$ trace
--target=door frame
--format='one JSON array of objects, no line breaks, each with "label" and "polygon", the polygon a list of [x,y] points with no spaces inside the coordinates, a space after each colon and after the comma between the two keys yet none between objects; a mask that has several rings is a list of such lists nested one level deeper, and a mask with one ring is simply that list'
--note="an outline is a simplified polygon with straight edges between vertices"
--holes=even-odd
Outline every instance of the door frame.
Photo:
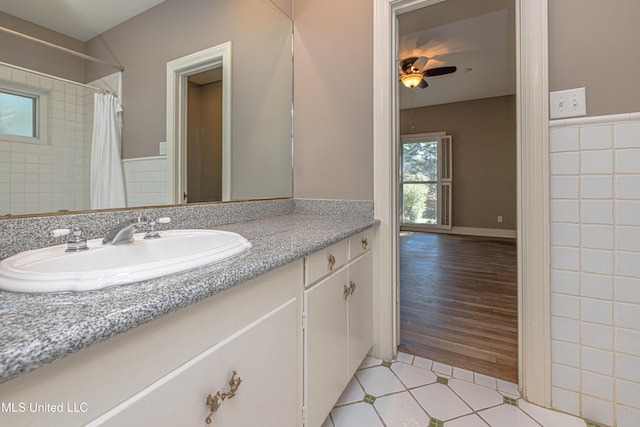
[{"label": "door frame", "polygon": [[231,200],[231,61],[231,41],[213,47],[196,52],[174,60],[167,62],[166,105],[167,171],[167,204],[182,204],[187,202],[182,195],[187,192],[187,99],[188,77],[198,73],[217,68],[222,67],[222,201]]},{"label": "door frame", "polygon": [[[548,408],[551,404],[550,319],[550,256],[548,143],[549,137],[548,82],[548,29],[547,0],[514,0],[516,5],[517,145],[518,326],[518,374],[520,391],[526,400]],[[374,356],[389,360],[396,354],[399,341],[398,255],[399,213],[397,192],[399,127],[395,49],[397,41],[397,15],[446,0],[374,0],[373,60],[374,186],[374,216],[380,220],[374,266],[375,307],[374,326]]]}]

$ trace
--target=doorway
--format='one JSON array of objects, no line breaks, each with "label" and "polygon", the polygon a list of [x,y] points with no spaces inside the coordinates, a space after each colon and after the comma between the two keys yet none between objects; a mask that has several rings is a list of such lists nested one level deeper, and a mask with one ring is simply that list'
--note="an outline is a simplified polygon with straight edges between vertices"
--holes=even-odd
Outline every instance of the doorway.
[{"label": "doorway", "polygon": [[[517,141],[518,198],[517,221],[518,239],[519,385],[524,398],[531,402],[544,406],[550,406],[550,376],[549,246],[548,105],[548,47],[547,0],[516,0],[517,74]],[[397,231],[398,227],[397,190],[393,184],[397,180],[398,166],[391,159],[397,159],[396,135],[399,135],[397,112],[397,61],[393,47],[396,42],[397,16],[420,7],[438,3],[443,0],[375,0],[374,15],[374,148],[374,216],[380,220],[377,236],[374,278],[376,310],[374,355],[381,358],[389,358],[397,352],[399,319],[398,280],[398,250]]]}]

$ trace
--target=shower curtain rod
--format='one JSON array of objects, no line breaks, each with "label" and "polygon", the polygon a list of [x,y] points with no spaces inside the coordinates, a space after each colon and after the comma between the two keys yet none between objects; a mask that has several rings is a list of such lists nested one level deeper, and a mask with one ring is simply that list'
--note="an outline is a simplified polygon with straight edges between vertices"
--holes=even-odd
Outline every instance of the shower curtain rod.
[{"label": "shower curtain rod", "polygon": [[66,52],[67,53],[84,59],[93,62],[98,63],[112,67],[117,69],[120,71],[124,71],[124,67],[120,65],[116,65],[106,61],[75,51],[71,49],[48,42],[16,31],[0,26],[0,30],[13,35],[36,42],[49,47]]}]

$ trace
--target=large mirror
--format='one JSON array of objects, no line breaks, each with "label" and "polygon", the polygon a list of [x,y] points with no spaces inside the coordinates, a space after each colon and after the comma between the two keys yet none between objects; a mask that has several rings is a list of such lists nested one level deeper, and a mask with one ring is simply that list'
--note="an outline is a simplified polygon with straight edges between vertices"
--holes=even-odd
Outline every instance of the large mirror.
[{"label": "large mirror", "polygon": [[[65,0],[34,0],[19,2],[0,0],[0,27],[22,34],[0,31],[0,170],[0,217],[67,211],[90,210],[91,144],[94,114],[93,99],[98,88],[116,93],[122,106],[121,125],[121,163],[127,207],[153,206],[165,204],[222,200],[221,191],[201,191],[204,195],[192,200],[168,194],[174,179],[170,165],[176,162],[172,138],[167,135],[167,65],[197,52],[225,44],[230,45],[229,80],[230,93],[226,132],[230,135],[230,149],[224,154],[228,161],[226,201],[292,197],[292,39],[291,0],[196,0],[84,1],[103,10],[78,11]],[[2,128],[2,95],[30,97],[40,104],[30,110],[41,128],[33,128],[34,139],[9,135]],[[112,27],[96,30],[97,17],[107,16],[115,9],[127,6],[135,8],[128,19]],[[198,166],[205,174],[198,178],[190,171],[186,176],[200,187],[207,187],[209,176],[220,176],[209,163],[200,161]],[[23,34],[103,60],[123,69],[89,60],[27,38]],[[195,73],[188,77],[189,93],[215,83],[220,77],[201,78]],[[218,122],[204,112],[197,119],[204,123]],[[59,21],[63,15],[75,23],[75,29]],[[196,130],[188,133],[199,136],[204,131]],[[55,17],[50,22],[45,19],[47,15]],[[15,8],[24,3],[23,11]]]}]

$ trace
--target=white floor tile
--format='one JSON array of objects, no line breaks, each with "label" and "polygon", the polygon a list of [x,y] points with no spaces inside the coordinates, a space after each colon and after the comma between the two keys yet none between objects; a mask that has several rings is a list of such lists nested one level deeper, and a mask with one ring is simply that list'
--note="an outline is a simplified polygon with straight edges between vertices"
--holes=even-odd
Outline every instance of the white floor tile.
[{"label": "white floor tile", "polygon": [[366,356],[359,368],[361,368],[359,369],[382,365],[381,364],[382,360],[374,358],[370,356]]},{"label": "white floor tile", "polygon": [[454,378],[458,378],[466,381],[473,382],[473,373],[474,372],[463,369],[455,367],[453,369],[453,376]]},{"label": "white floor tile", "polygon": [[428,426],[430,421],[429,417],[411,395],[408,391],[377,398],[374,405],[383,421],[387,427],[419,427]]},{"label": "white floor tile", "polygon": [[487,425],[481,418],[474,414],[472,414],[453,420],[446,422],[446,427],[487,427]]},{"label": "white floor tile", "polygon": [[382,366],[359,370],[356,374],[366,393],[377,397],[378,396],[406,390],[404,386],[400,381],[393,373],[390,369]]},{"label": "white floor tile", "polygon": [[429,359],[424,358],[417,356],[415,356],[413,364],[415,366],[421,367],[425,369],[429,369],[429,371],[432,367],[433,361]]},{"label": "white floor tile", "polygon": [[[533,419],[515,406],[504,404],[499,406],[481,411],[478,414],[492,427],[541,427]],[[547,426],[550,427],[556,427],[554,426]]]},{"label": "white floor tile", "polygon": [[363,402],[361,403],[334,408],[331,414],[332,419],[335,427],[383,427],[383,425],[375,411],[372,405]]},{"label": "white floor tile", "polygon": [[357,379],[353,377],[344,391],[336,404],[338,406],[350,403],[354,403],[363,400],[365,394]]},{"label": "white floor tile", "polygon": [[518,385],[516,384],[499,379],[497,379],[497,386],[499,391],[509,395],[511,396],[520,397],[519,391],[518,389]]},{"label": "white floor tile", "polygon": [[330,416],[329,416],[322,425],[321,427],[334,427],[334,425],[332,421]]},{"label": "white floor tile", "polygon": [[496,378],[490,377],[482,374],[474,373],[474,382],[476,383],[493,389],[497,389],[497,383]]},{"label": "white floor tile", "polygon": [[503,396],[496,391],[480,385],[457,379],[453,379],[448,382],[449,387],[465,401],[470,406],[476,411],[498,405],[503,404]]},{"label": "white floor tile", "polygon": [[411,365],[397,362],[391,365],[391,369],[404,384],[408,388],[412,388],[437,382],[437,376],[432,371]]},{"label": "white floor tile", "polygon": [[452,376],[453,367],[449,365],[438,362],[433,362],[432,370],[435,372],[446,375],[447,376]]},{"label": "white floor tile", "polygon": [[533,418],[539,423],[544,426],[580,427],[585,427],[586,423],[581,419],[571,415],[565,414],[540,407],[527,402],[522,399],[518,401],[519,408]]},{"label": "white floor tile", "polygon": [[472,412],[470,408],[445,385],[437,383],[411,390],[411,392],[418,402],[427,412],[431,417],[443,421],[462,416]]},{"label": "white floor tile", "polygon": [[414,356],[406,353],[400,352],[398,352],[397,357],[397,361],[409,364],[412,364],[413,362]]}]

